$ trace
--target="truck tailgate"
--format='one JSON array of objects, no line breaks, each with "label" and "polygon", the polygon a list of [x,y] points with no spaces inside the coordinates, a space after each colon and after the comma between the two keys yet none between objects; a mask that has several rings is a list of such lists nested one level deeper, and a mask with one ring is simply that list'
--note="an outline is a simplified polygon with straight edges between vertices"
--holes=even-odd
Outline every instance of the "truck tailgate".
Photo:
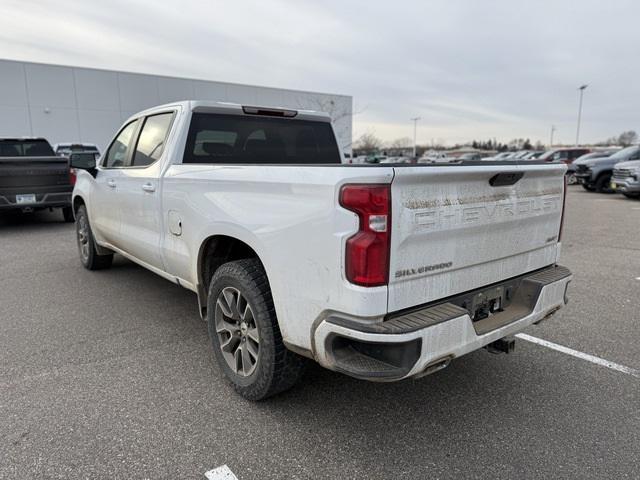
[{"label": "truck tailgate", "polygon": [[395,311],[426,303],[487,285],[552,264],[556,261],[563,203],[565,165],[464,165],[397,167],[392,184],[392,222],[388,310]]},{"label": "truck tailgate", "polygon": [[69,160],[64,157],[53,156],[49,157],[4,157],[0,158],[0,188],[7,189],[15,189],[24,190],[24,187],[35,187],[65,185],[70,185],[69,170]]}]

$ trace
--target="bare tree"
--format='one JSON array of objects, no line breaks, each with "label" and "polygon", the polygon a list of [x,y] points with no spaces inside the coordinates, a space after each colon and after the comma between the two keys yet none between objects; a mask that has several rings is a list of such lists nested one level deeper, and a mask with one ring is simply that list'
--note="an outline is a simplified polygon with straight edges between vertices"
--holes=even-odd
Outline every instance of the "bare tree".
[{"label": "bare tree", "polygon": [[619,145],[624,146],[629,146],[638,142],[638,135],[634,130],[630,130],[624,132],[620,134],[617,141]]},{"label": "bare tree", "polygon": [[389,144],[389,148],[392,149],[402,149],[409,148],[413,146],[413,141],[411,138],[407,137],[404,137],[396,139]]},{"label": "bare tree", "polygon": [[356,149],[363,153],[368,154],[377,152],[382,146],[382,141],[372,132],[367,132],[360,136],[356,142]]},{"label": "bare tree", "polygon": [[356,114],[361,113],[361,111],[353,112],[351,107],[348,103],[341,101],[336,101],[335,97],[315,95],[302,96],[297,98],[296,102],[299,109],[308,109],[327,113],[330,116],[339,138],[341,148],[346,149],[350,149],[352,144],[351,136],[348,132],[348,126],[351,122],[351,118]]}]

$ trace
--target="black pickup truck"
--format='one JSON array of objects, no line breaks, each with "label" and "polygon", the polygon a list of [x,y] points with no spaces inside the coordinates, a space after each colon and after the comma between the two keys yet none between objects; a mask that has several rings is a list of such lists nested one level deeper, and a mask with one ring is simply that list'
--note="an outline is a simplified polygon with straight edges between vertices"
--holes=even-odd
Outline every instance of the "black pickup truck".
[{"label": "black pickup truck", "polygon": [[66,222],[73,222],[73,214],[71,206],[71,195],[75,178],[70,169],[69,158],[56,156],[50,144],[44,138],[0,138],[0,211],[13,210],[19,210],[25,212],[48,208],[61,208]]}]

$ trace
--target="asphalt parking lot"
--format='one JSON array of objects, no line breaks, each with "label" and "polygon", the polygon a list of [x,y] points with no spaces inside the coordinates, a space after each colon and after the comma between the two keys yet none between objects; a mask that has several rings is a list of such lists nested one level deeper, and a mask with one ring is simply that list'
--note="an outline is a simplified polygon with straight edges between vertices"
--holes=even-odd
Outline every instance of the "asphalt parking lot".
[{"label": "asphalt parking lot", "polygon": [[[313,366],[296,389],[257,405],[241,399],[225,382],[213,360],[205,325],[198,317],[194,295],[119,257],[110,271],[90,272],[83,269],[77,257],[73,225],[62,223],[59,211],[23,217],[2,215],[0,223],[0,478],[140,478],[203,479],[205,472],[226,463],[239,479],[337,478],[638,478],[640,467],[640,378],[519,339],[511,355],[494,355],[482,350],[455,360],[449,368],[425,378],[393,384],[377,384],[359,381]],[[526,333],[640,371],[640,203],[620,196],[586,193],[579,187],[569,187],[562,263],[574,271],[569,305],[549,322],[529,328]]]}]

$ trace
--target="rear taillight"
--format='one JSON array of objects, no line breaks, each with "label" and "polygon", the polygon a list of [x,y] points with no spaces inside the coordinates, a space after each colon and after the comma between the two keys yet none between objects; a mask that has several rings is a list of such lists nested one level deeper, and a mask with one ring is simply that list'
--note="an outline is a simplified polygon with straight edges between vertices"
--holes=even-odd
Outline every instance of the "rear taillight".
[{"label": "rear taillight", "polygon": [[346,209],[356,213],[359,218],[359,231],[346,241],[346,256],[345,260],[346,276],[351,283],[368,287],[380,286],[388,284],[389,270],[390,234],[391,222],[390,202],[391,198],[390,185],[372,184],[350,184],[342,187],[340,194],[340,205]]},{"label": "rear taillight", "polygon": [[565,174],[564,176],[563,195],[562,206],[561,219],[558,237],[558,242],[562,241],[561,240],[563,230],[564,218],[565,209],[566,203],[567,181],[567,177]]},{"label": "rear taillight", "polygon": [[77,176],[77,172],[75,168],[70,168],[69,173],[69,180],[71,185],[75,185],[76,183]]}]

